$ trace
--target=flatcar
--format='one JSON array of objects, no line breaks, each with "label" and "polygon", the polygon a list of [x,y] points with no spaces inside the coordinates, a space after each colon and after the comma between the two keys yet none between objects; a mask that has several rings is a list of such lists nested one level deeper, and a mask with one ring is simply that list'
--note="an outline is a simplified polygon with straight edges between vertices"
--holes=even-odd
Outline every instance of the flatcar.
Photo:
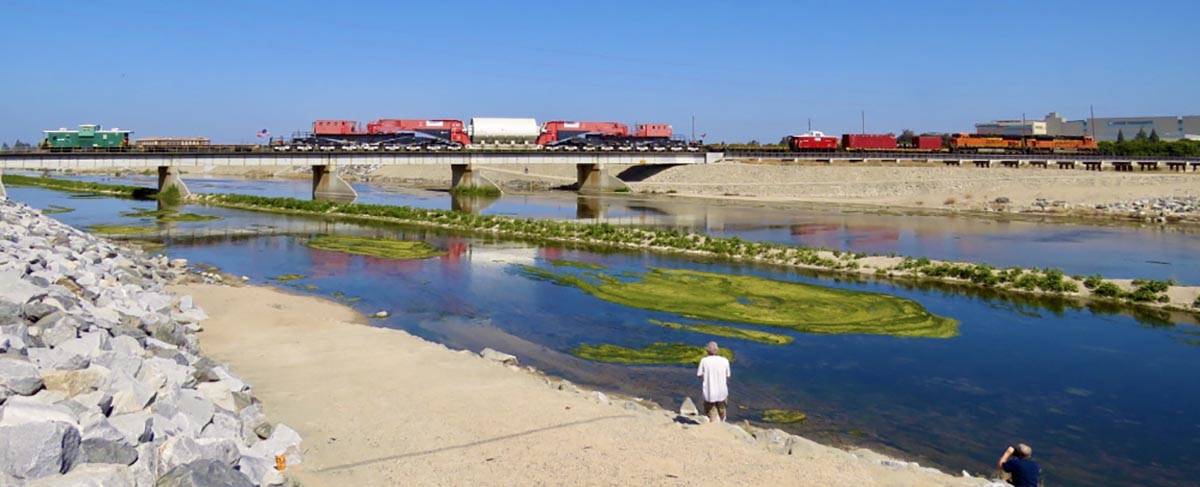
[{"label": "flatcar", "polygon": [[535,144],[546,150],[593,150],[610,151],[614,150],[637,151],[675,151],[688,150],[690,145],[686,142],[672,138],[673,130],[670,125],[657,123],[638,124],[634,132],[630,133],[628,126],[620,122],[558,121],[549,121],[542,126],[541,133]]}]

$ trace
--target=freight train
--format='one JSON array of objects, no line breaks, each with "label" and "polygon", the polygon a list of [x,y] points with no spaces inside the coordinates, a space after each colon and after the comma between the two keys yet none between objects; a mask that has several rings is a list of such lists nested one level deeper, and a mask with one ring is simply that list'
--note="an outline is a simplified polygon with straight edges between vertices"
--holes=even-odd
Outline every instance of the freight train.
[{"label": "freight train", "polygon": [[291,141],[273,145],[275,151],[336,151],[340,150],[389,151],[422,151],[461,150],[465,148],[587,151],[699,151],[699,145],[674,138],[671,125],[656,123],[638,124],[632,134],[626,124],[618,122],[570,121],[551,121],[539,126],[533,118],[480,118],[472,118],[468,128],[459,120],[381,119],[363,124],[349,120],[319,120],[314,122],[312,132],[295,136]]},{"label": "freight train", "polygon": [[894,134],[845,134],[839,139],[816,130],[788,137],[786,146],[793,151],[902,151],[906,152],[1035,153],[1098,153],[1098,144],[1091,136],[1025,136],[957,134],[947,136],[926,134],[912,137],[910,142],[900,143]]}]

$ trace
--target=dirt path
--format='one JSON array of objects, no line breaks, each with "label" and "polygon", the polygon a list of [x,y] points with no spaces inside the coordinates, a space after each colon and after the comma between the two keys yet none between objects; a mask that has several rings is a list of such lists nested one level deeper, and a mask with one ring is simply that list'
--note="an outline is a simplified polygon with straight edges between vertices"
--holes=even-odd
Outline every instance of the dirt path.
[{"label": "dirt path", "polygon": [[622,400],[603,404],[592,394],[552,389],[544,378],[423,340],[403,332],[363,325],[364,319],[350,308],[320,299],[290,295],[270,288],[188,285],[173,291],[192,295],[211,317],[200,336],[204,353],[225,362],[254,386],[271,419],[293,426],[304,438],[304,463],[288,471],[307,487],[343,485],[881,485],[979,485],[981,480],[952,477],[922,468],[890,468],[839,450],[814,444],[796,448],[793,456],[772,453],[738,439],[733,430],[715,424],[684,428],[659,411],[627,410]]}]

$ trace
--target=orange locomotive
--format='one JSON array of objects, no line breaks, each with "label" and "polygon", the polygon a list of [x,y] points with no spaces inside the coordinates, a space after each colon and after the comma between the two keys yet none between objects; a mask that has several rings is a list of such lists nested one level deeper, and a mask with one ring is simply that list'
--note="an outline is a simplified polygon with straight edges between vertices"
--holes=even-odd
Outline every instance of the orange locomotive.
[{"label": "orange locomotive", "polygon": [[1035,153],[1086,153],[1098,151],[1098,144],[1091,136],[1019,136],[997,135],[956,134],[951,136],[949,145],[952,152],[1012,152]]}]

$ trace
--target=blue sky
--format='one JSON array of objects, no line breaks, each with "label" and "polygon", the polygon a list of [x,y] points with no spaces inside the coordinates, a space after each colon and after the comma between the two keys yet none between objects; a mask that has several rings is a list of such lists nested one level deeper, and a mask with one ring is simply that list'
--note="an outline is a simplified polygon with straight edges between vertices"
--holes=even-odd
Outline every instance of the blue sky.
[{"label": "blue sky", "polygon": [[686,135],[692,115],[709,141],[768,141],[812,127],[832,134],[859,130],[861,109],[866,111],[867,131],[967,131],[978,120],[1043,116],[1049,110],[1083,119],[1093,103],[1097,116],[1200,114],[1200,2],[1016,2],[755,2],[325,2],[6,2],[0,46],[5,68],[0,80],[0,141],[36,140],[44,129],[90,122],[135,130],[135,136],[206,135],[220,142],[252,141],[256,130],[266,128],[276,135],[306,129],[314,118],[354,119],[507,116],[581,120],[666,121]]}]

